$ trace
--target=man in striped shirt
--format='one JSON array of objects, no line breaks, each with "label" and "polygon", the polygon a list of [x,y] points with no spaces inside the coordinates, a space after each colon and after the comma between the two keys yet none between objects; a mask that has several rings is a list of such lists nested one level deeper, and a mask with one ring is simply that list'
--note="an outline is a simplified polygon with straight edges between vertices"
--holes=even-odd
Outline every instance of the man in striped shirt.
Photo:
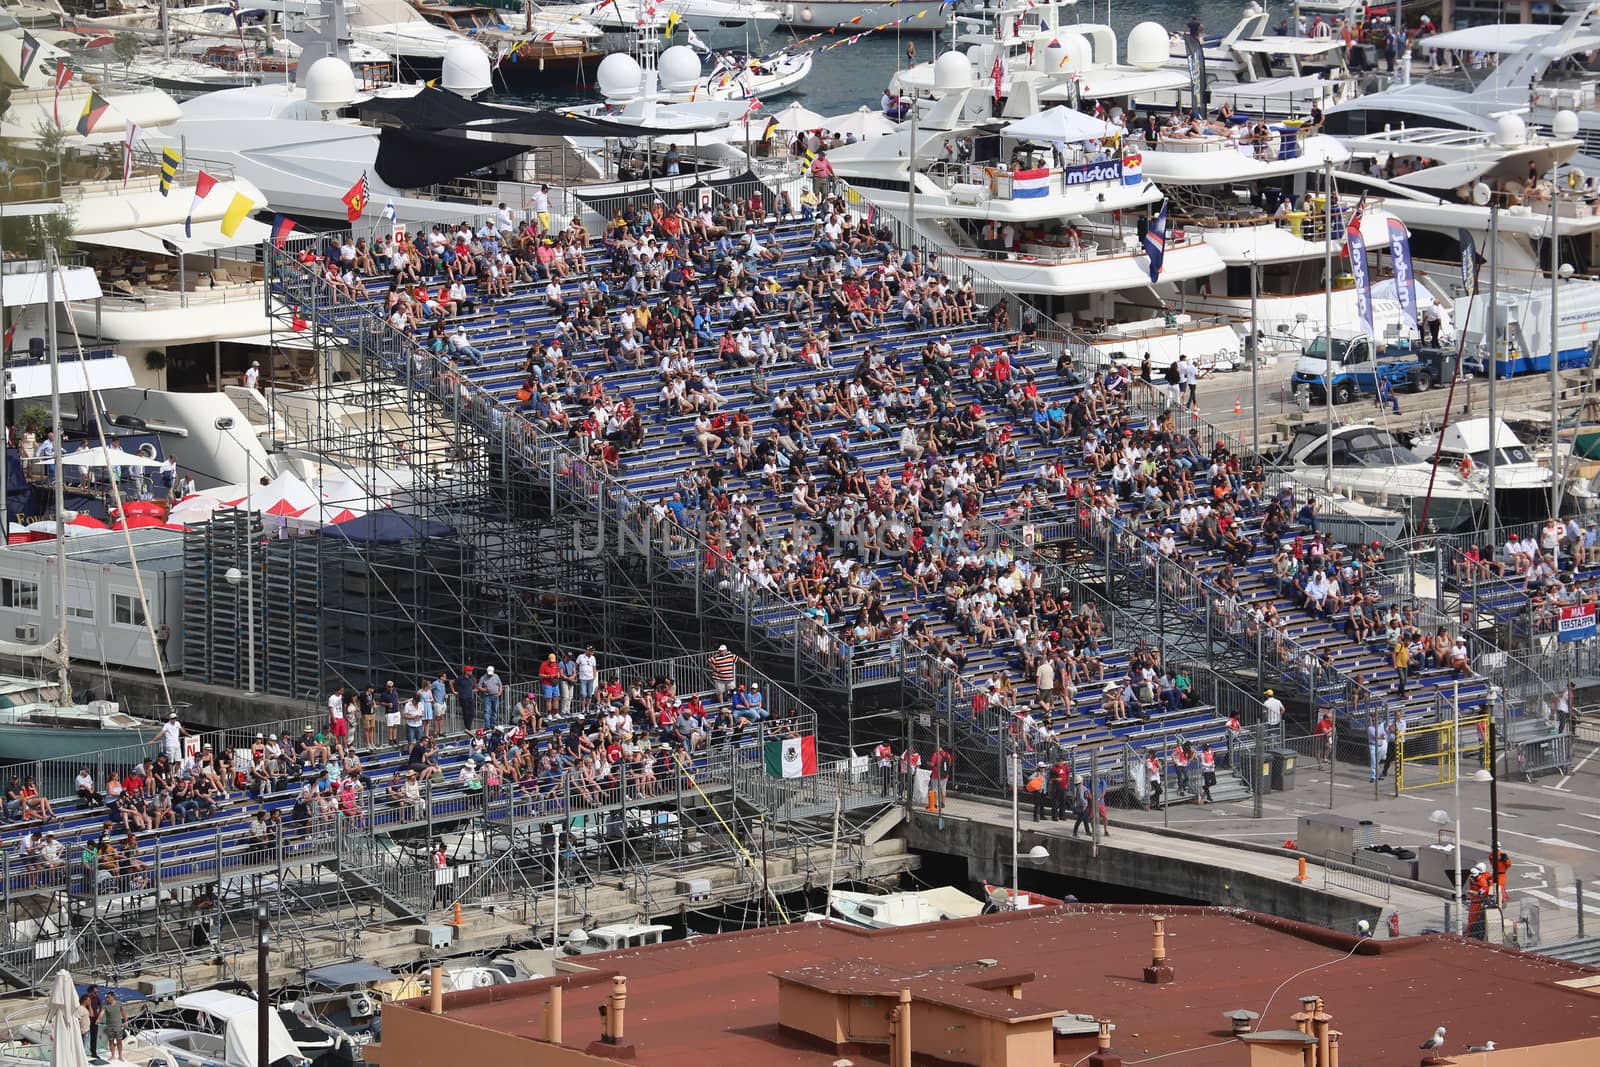
[{"label": "man in striped shirt", "polygon": [[734,689],[736,658],[723,643],[710,658],[709,663],[711,670],[713,683],[718,700],[726,700]]}]

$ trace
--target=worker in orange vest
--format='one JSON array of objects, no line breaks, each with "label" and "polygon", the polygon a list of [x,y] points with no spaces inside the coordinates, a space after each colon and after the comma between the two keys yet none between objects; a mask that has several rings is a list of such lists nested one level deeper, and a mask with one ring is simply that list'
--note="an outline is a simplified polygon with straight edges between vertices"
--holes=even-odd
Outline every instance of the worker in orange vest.
[{"label": "worker in orange vest", "polygon": [[1506,875],[1512,865],[1504,850],[1495,851],[1493,862],[1496,890],[1498,903],[1503,907],[1506,897]]}]

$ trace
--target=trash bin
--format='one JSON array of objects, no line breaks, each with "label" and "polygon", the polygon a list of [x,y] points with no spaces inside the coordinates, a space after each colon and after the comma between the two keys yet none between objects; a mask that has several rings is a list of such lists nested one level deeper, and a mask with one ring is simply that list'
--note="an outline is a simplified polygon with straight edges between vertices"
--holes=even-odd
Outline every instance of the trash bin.
[{"label": "trash bin", "polygon": [[1272,757],[1270,753],[1261,753],[1258,758],[1255,753],[1251,752],[1245,755],[1249,761],[1248,765],[1251,788],[1257,793],[1264,794],[1272,791],[1274,782]]},{"label": "trash bin", "polygon": [[1290,749],[1279,748],[1271,750],[1268,754],[1270,762],[1270,778],[1272,790],[1287,791],[1293,789],[1296,753]]}]

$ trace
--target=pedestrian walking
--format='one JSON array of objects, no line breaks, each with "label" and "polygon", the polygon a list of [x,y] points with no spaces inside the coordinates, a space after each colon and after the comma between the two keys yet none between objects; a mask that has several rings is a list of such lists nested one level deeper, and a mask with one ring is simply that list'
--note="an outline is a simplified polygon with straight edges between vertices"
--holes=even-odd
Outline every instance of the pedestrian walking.
[{"label": "pedestrian walking", "polygon": [[1082,776],[1073,779],[1071,804],[1074,817],[1073,836],[1078,837],[1080,828],[1092,837],[1093,831],[1091,820],[1091,802],[1088,790],[1083,781]]}]

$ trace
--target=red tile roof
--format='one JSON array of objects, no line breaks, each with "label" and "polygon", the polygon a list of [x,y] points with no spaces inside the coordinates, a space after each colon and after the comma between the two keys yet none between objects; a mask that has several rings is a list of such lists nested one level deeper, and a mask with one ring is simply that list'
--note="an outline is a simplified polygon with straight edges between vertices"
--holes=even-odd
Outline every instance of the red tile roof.
[{"label": "red tile roof", "polygon": [[[1074,905],[1061,908],[984,916],[906,929],[868,932],[829,923],[800,923],[584,957],[583,964],[628,976],[627,1038],[642,1065],[734,1064],[740,1067],[830,1067],[834,1052],[777,1028],[777,972],[805,968],[839,982],[850,970],[840,962],[857,960],[864,984],[876,986],[912,968],[963,966],[994,959],[994,974],[1036,974],[1023,991],[1029,1002],[1050,1002],[1069,1012],[1110,1018],[1116,1026],[1113,1045],[1128,1062],[1189,1050],[1180,1065],[1241,1065],[1245,1054],[1229,1036],[1223,1012],[1240,1008],[1262,1012],[1261,1029],[1287,1028],[1302,995],[1320,995],[1342,1037],[1342,1061],[1354,1065],[1416,1063],[1417,1045],[1439,1025],[1448,1027],[1448,1052],[1492,1039],[1502,1049],[1600,1036],[1600,993],[1558,986],[1562,980],[1600,977],[1599,972],[1549,958],[1439,935],[1365,944],[1329,931],[1227,909]],[[498,988],[491,1003],[446,1003],[450,1017],[476,1025],[537,1038],[543,1032],[527,998],[542,1002],[549,979]],[[581,1048],[598,1036],[597,1009],[611,988],[607,980],[567,988],[565,1044]],[[1153,915],[1168,915],[1166,944],[1177,981],[1160,987],[1142,982],[1142,970],[1151,960]],[[1070,1064],[1093,1049],[1093,1037],[1058,1039],[1056,1058]]]}]

